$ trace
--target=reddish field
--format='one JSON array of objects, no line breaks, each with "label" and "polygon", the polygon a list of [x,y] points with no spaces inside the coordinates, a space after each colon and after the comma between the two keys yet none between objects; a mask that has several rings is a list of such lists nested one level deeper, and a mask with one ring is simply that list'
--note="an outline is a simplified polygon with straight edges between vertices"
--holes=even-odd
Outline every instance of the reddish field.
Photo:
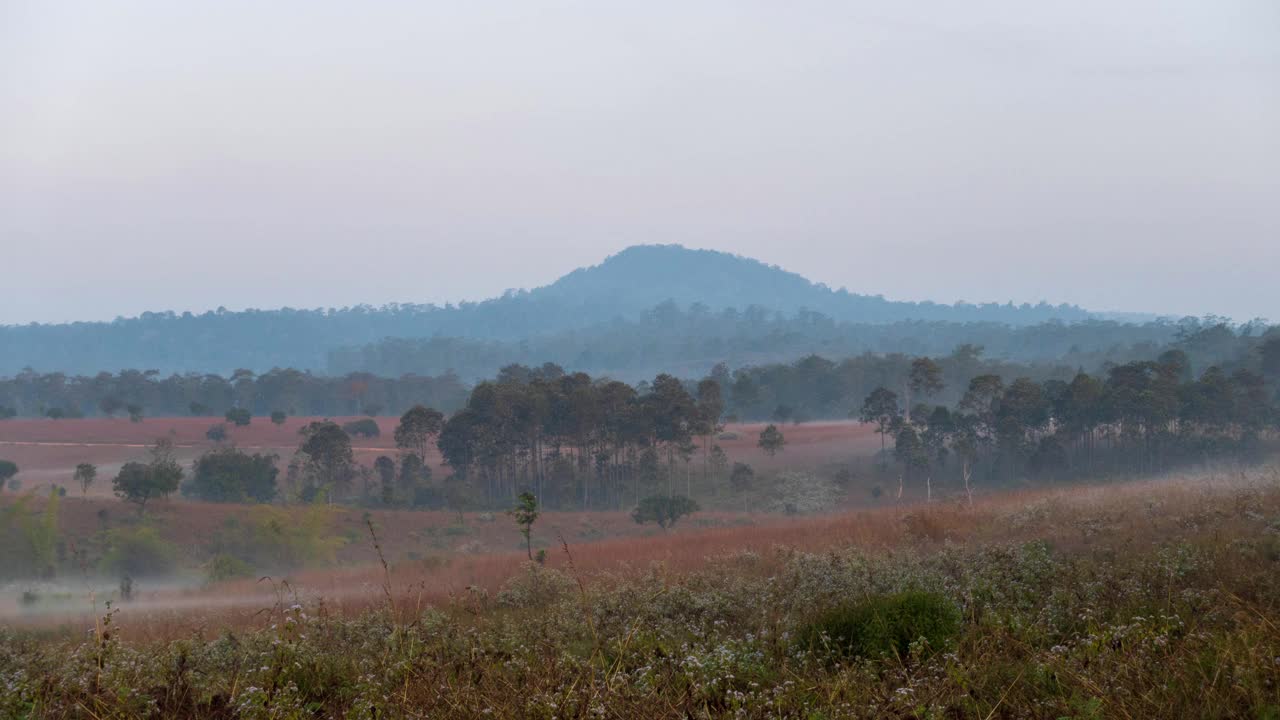
[{"label": "reddish field", "polygon": [[[1238,504],[1239,491],[1256,501],[1277,496],[1273,478],[1241,475],[1144,481],[1115,485],[1009,491],[980,497],[971,509],[961,502],[911,503],[809,518],[701,513],[697,519],[716,528],[689,522],[668,533],[636,527],[618,513],[546,513],[535,529],[535,543],[548,548],[548,566],[579,574],[593,582],[609,582],[609,576],[656,570],[663,574],[688,572],[716,562],[732,562],[744,572],[774,573],[781,553],[853,546],[890,553],[910,547],[936,547],[948,543],[1017,541],[1050,536],[1060,548],[1094,542],[1081,526],[1101,522],[1121,546],[1147,544],[1175,529],[1184,532],[1188,518],[1216,518],[1202,532],[1222,533],[1230,519],[1213,509],[1225,502]],[[132,639],[184,637],[194,633],[215,634],[227,627],[259,626],[266,622],[261,612],[277,601],[323,602],[324,612],[352,614],[386,602],[384,583],[389,582],[397,609],[408,614],[427,604],[485,604],[525,563],[518,533],[506,517],[485,523],[470,515],[466,524],[488,548],[486,552],[440,554],[417,559],[394,559],[417,527],[454,522],[441,513],[373,512],[392,565],[389,576],[376,561],[359,510],[341,510],[334,529],[350,531],[347,566],[303,571],[291,576],[287,587],[251,579],[201,587],[194,584],[144,587],[136,601],[121,606],[123,624]],[[222,517],[239,509],[233,506],[206,506],[197,522],[191,504],[171,503],[157,510],[156,519],[170,531],[177,522],[191,538],[214,530]],[[86,591],[81,609],[32,614],[21,611],[13,598],[0,599],[0,616],[25,625],[61,625],[79,628],[94,621]],[[69,501],[63,506],[64,527],[91,523],[100,501]],[[603,527],[613,537],[593,542],[580,537],[584,525]],[[568,543],[574,567],[557,541],[560,534]],[[733,557],[754,552],[755,560],[735,562]],[[1160,513],[1152,513],[1153,498],[1159,498]],[[284,587],[282,598],[272,593]]]},{"label": "reddish field", "polygon": [[[110,496],[110,479],[124,462],[145,457],[147,447],[161,436],[174,440],[180,461],[189,462],[213,445],[204,435],[210,426],[220,421],[214,417],[149,418],[135,424],[126,419],[13,419],[0,422],[0,457],[18,463],[23,490],[44,488],[52,484],[67,485],[69,492],[78,492],[70,480],[76,463],[89,462],[99,466],[99,479],[89,494],[94,497]],[[763,424],[729,425],[725,439],[718,440],[732,461],[748,462],[759,469],[808,466],[869,454],[879,448],[879,440],[871,426],[850,422],[817,422],[783,427],[787,448],[775,458],[766,457],[754,446]],[[290,418],[280,427],[259,416],[248,427],[227,426],[230,441],[242,449],[277,453],[286,464],[298,445],[298,429],[315,418]],[[381,434],[378,438],[355,440],[357,461],[370,465],[378,455],[394,453],[393,432],[398,419],[391,417],[376,418]],[[438,472],[444,471],[437,455],[427,459]],[[332,418],[341,423],[355,418]]]}]

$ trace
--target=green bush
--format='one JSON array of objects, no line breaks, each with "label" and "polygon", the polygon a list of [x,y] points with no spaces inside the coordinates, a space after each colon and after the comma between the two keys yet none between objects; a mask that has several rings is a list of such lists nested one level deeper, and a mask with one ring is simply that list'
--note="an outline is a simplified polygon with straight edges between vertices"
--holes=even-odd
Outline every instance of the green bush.
[{"label": "green bush", "polygon": [[253,568],[241,559],[229,554],[221,553],[213,557],[206,566],[206,577],[209,583],[214,583],[238,578],[251,577],[254,573]]},{"label": "green bush", "polygon": [[333,515],[331,508],[319,506],[293,511],[258,504],[242,515],[228,518],[211,549],[215,554],[234,557],[256,571],[273,572],[295,570],[304,567],[326,565],[334,563],[336,550],[345,544],[344,538],[330,535],[333,524]]},{"label": "green bush", "polygon": [[42,511],[36,511],[31,507],[35,496],[27,495],[0,507],[0,562],[0,581],[19,578],[53,577],[57,560],[56,549],[58,535],[59,497],[56,492],[52,492]]},{"label": "green bush", "polygon": [[875,658],[885,655],[895,655],[904,659],[909,653],[911,644],[922,638],[926,640],[929,651],[944,649],[954,638],[961,628],[961,617],[957,607],[946,598],[936,593],[913,591],[895,594],[875,596],[865,601],[838,606],[820,614],[800,629],[797,639],[802,648],[839,658],[865,657]]},{"label": "green bush", "polygon": [[133,528],[119,528],[107,532],[108,550],[102,561],[103,569],[111,573],[136,577],[155,577],[171,573],[176,565],[176,556],[175,547],[161,538],[157,530],[153,527],[144,526]]}]

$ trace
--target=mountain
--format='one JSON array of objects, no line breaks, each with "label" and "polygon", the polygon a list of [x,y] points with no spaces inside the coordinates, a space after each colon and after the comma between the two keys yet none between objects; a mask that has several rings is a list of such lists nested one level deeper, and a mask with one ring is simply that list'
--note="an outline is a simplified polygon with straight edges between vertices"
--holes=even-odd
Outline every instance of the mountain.
[{"label": "mountain", "polygon": [[812,282],[798,274],[753,259],[717,251],[689,249],[678,245],[639,245],[624,250],[595,266],[575,270],[552,284],[526,293],[530,300],[580,307],[596,320],[614,316],[630,316],[671,300],[681,307],[700,303],[714,310],[755,306],[789,314],[804,309],[819,312],[841,321],[860,323],[883,323],[910,320],[936,320],[958,322],[999,322],[1022,326],[1051,320],[1076,321],[1089,319],[1092,314],[1074,305],[959,304],[951,305],[928,302],[889,301],[879,296],[859,295]]},{"label": "mountain", "polygon": [[594,329],[619,321],[635,321],[659,306],[691,307],[697,312],[732,309],[757,315],[816,313],[836,323],[881,324],[911,321],[958,323],[978,322],[1022,327],[1053,320],[1073,322],[1090,319],[1090,313],[1074,306],[991,304],[982,305],[899,302],[832,289],[785,270],[737,255],[670,245],[647,245],[628,248],[595,266],[576,270],[549,285],[480,302],[441,306],[417,305],[359,306],[341,309],[213,311],[200,314],[159,312],[109,322],[0,326],[0,375],[13,375],[28,366],[46,372],[92,373],[123,368],[156,369],[162,372],[226,372],[241,367],[259,371],[281,366],[324,372],[334,349],[366,346],[386,339],[458,338],[485,344],[518,343],[568,333],[598,354],[610,348],[593,344],[593,337],[610,342]]}]

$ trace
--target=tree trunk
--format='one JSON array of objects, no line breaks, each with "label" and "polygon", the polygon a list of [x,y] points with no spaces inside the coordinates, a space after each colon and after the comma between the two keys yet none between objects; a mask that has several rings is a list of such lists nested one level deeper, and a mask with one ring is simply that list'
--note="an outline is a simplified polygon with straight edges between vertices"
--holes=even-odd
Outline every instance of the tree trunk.
[{"label": "tree trunk", "polygon": [[968,459],[963,461],[962,470],[962,474],[969,508],[972,509],[973,505],[972,494],[972,489],[970,484],[971,472]]}]

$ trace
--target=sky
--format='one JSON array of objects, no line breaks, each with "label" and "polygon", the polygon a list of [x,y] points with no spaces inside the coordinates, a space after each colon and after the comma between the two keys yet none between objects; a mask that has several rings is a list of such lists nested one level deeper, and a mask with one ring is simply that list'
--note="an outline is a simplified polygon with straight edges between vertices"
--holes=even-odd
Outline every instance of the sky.
[{"label": "sky", "polygon": [[194,0],[0,0],[0,323],[100,320],[146,311],[474,300],[545,283],[635,243],[677,243],[752,256],[832,286],[901,300],[1074,302],[1090,309],[1280,319],[1280,6],[1273,0],[1085,0],[1069,3],[987,0],[905,3],[888,0],[708,0],[632,3],[509,0],[469,3]]}]

